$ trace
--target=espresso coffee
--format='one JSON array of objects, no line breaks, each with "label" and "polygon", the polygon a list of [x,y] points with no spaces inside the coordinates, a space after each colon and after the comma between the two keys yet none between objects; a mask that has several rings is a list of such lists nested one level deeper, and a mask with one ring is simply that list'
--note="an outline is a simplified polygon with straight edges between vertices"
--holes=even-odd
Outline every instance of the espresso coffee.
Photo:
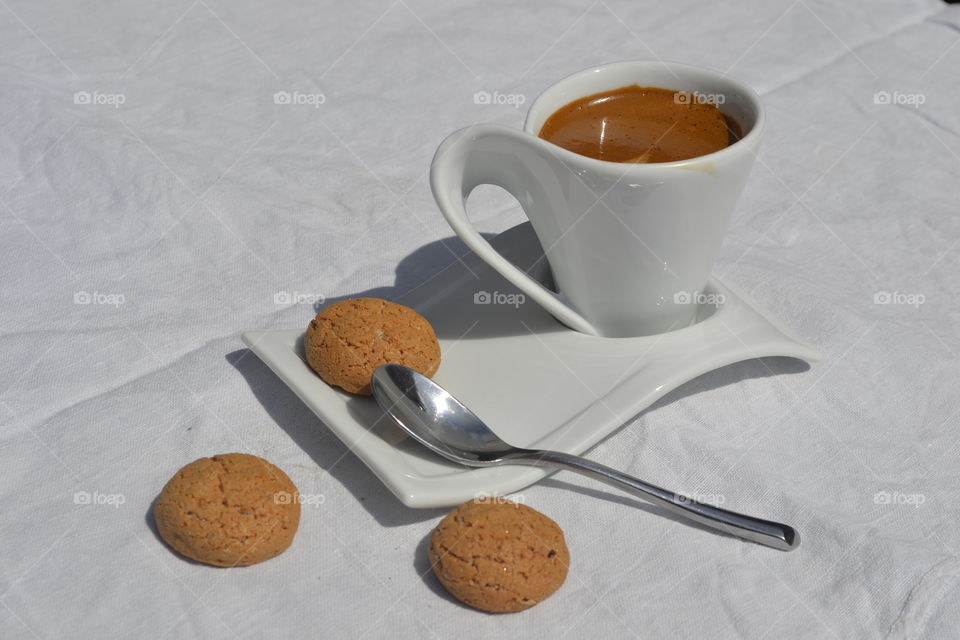
[{"label": "espresso coffee", "polygon": [[700,95],[660,88],[631,85],[581,98],[562,107],[548,118],[539,131],[539,137],[578,154],[605,161],[631,163],[654,163],[679,161],[712,153],[728,146],[741,137],[740,127],[716,106]]}]

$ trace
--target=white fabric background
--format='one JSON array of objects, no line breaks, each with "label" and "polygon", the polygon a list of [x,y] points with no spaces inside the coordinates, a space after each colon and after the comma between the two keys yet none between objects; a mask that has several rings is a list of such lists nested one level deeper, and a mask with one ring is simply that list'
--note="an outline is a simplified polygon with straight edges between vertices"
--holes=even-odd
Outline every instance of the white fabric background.
[{"label": "white fabric background", "polygon": [[[932,0],[675,3],[592,0],[545,3],[395,1],[86,3],[1,0],[0,10],[0,263],[2,267],[0,338],[0,638],[473,637],[949,638],[958,629],[958,469],[957,430],[960,123],[960,9]],[[275,305],[281,291],[338,297],[367,292],[392,298],[428,279],[462,251],[433,204],[425,176],[434,148],[452,130],[482,120],[521,126],[523,108],[473,104],[477,90],[533,96],[566,74],[609,60],[658,58],[726,69],[761,91],[769,110],[768,136],[716,269],[821,348],[827,358],[808,370],[780,359],[742,363],[704,376],[667,397],[591,452],[592,458],[679,491],[724,495],[728,507],[793,523],[804,535],[801,549],[789,555],[700,531],[635,507],[632,500],[566,473],[523,491],[525,501],[562,524],[573,556],[568,582],[553,598],[522,614],[490,617],[452,603],[426,570],[424,540],[443,512],[405,509],[239,341],[242,329],[304,327],[314,311],[310,304]],[[323,494],[322,506],[306,506],[294,547],[269,563],[228,572],[184,562],[156,539],[147,516],[151,501],[174,470],[197,457],[230,451],[254,451],[286,469],[304,494]],[[523,219],[508,197],[486,188],[473,199],[473,214],[483,231],[498,232]],[[322,106],[274,104],[277,91],[324,94]],[[874,304],[880,291],[923,295],[923,305]],[[874,103],[878,91],[925,97],[922,106]],[[123,305],[73,303],[79,292],[123,295]],[[80,92],[123,95],[124,104],[74,104]],[[75,503],[76,493],[123,496],[120,506]],[[879,491],[889,492],[892,504],[876,504]]]}]

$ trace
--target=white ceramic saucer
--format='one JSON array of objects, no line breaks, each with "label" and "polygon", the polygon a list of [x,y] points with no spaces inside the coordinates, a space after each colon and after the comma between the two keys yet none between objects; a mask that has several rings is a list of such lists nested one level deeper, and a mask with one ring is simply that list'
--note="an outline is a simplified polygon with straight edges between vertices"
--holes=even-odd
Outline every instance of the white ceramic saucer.
[{"label": "white ceramic saucer", "polygon": [[[419,310],[434,326],[442,347],[442,364],[434,379],[461,400],[509,443],[581,454],[671,390],[705,372],[743,360],[771,356],[788,356],[810,361],[819,360],[820,354],[737,290],[715,278],[709,282],[695,325],[656,336],[612,339],[589,336],[567,329],[530,300],[517,305],[516,290],[472,254],[396,301]],[[470,470],[442,460],[407,438],[377,406],[372,398],[353,396],[326,385],[305,363],[302,345],[304,328],[278,331],[247,331],[242,339],[379,478],[407,506],[419,508],[453,506],[482,494],[495,495],[517,491],[544,478],[548,471],[519,465]],[[529,222],[500,234],[492,242],[499,252],[547,284],[550,273]]]}]

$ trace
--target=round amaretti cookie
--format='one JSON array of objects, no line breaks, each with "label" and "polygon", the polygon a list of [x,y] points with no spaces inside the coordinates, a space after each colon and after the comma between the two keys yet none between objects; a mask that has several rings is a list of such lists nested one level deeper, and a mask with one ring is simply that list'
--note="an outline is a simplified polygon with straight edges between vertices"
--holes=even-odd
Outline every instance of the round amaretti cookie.
[{"label": "round amaretti cookie", "polygon": [[491,499],[470,501],[461,505],[448,514],[437,526],[430,539],[429,557],[434,573],[446,589],[459,600],[475,608],[490,612],[515,612],[531,607],[548,597],[560,587],[566,578],[569,562],[569,554],[561,528],[550,518],[529,507],[509,501]]},{"label": "round amaretti cookie", "polygon": [[350,393],[371,395],[370,380],[375,368],[388,363],[402,364],[430,377],[439,369],[441,352],[434,330],[427,320],[413,309],[378,298],[358,298],[337,302],[320,311],[307,328],[304,344],[308,364],[325,382],[342,388]]},{"label": "round amaretti cookie", "polygon": [[166,484],[155,503],[154,515],[159,534],[174,550],[191,559],[216,566],[245,566],[261,562],[280,554],[290,546],[299,524],[301,507],[296,487],[284,472],[269,462],[256,456],[239,453],[229,453],[196,460],[180,469]]}]

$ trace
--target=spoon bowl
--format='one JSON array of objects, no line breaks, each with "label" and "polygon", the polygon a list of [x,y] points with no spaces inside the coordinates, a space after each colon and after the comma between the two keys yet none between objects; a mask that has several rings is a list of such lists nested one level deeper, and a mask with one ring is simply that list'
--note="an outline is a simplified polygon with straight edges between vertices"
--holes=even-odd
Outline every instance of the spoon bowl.
[{"label": "spoon bowl", "polygon": [[454,462],[477,467],[498,465],[504,457],[521,450],[502,441],[480,418],[453,396],[429,378],[409,368],[392,364],[379,367],[374,373],[371,382],[374,397],[383,409],[412,437],[428,448]]}]

